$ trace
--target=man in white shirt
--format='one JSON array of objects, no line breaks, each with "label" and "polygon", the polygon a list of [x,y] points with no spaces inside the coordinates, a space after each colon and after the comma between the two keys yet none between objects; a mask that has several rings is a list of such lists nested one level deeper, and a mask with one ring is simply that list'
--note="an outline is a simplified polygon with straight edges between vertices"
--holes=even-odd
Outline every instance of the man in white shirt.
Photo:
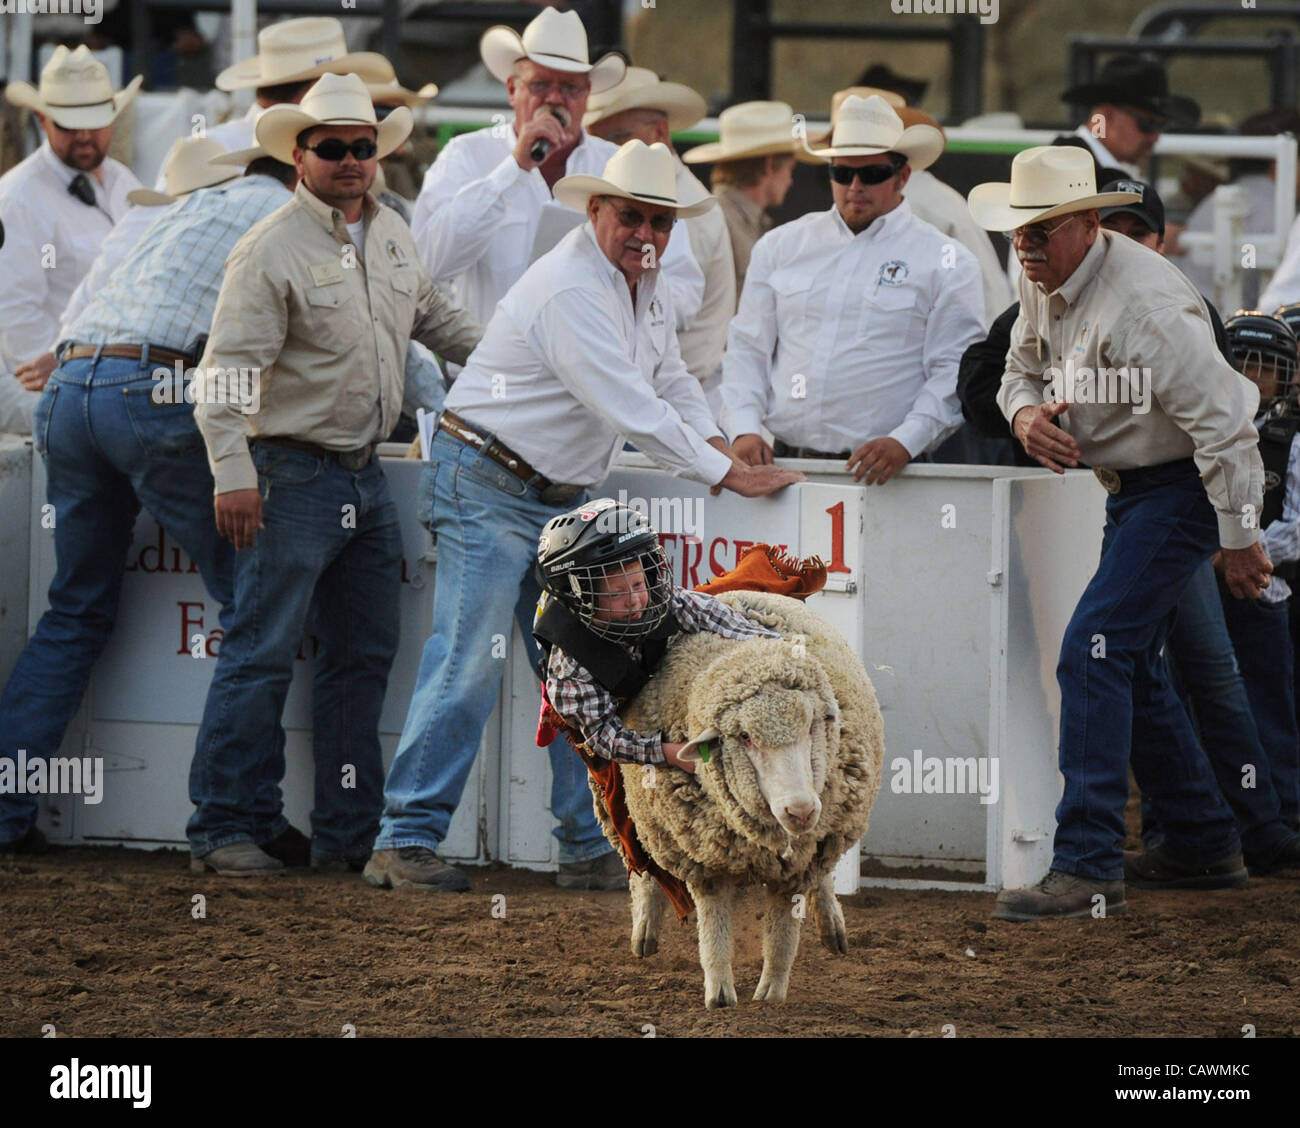
[{"label": "man in white shirt", "polygon": [[[706,115],[706,104],[699,94],[682,84],[660,81],[653,70],[629,66],[623,81],[604,93],[592,95],[583,122],[587,130],[619,147],[634,138],[648,145],[661,142],[674,154],[679,198],[704,188],[672,149],[672,132],[688,129]],[[733,256],[726,221],[720,208],[711,208],[684,221],[692,252],[704,275],[704,295],[697,317],[678,334],[682,357],[687,369],[703,383],[718,369],[726,342],[727,329],[735,310],[737,297]]]},{"label": "man in white shirt", "polygon": [[10,82],[5,92],[8,102],[34,110],[46,140],[37,150],[0,179],[0,219],[6,231],[5,270],[0,273],[0,429],[29,433],[37,395],[22,388],[13,377],[20,365],[42,354],[55,339],[61,315],[113,226],[128,209],[127,192],[141,185],[128,168],[107,155],[116,118],[133,98],[142,80],[138,76],[125,89],[113,92],[107,69],[83,45],[72,52],[60,45],[42,70],[39,90],[24,82]]},{"label": "man in white shirt", "polygon": [[[535,259],[534,246],[545,214],[548,230],[572,225],[572,216],[552,201],[552,186],[566,174],[599,174],[618,147],[584,132],[582,124],[589,94],[604,91],[620,81],[626,68],[621,56],[609,54],[590,64],[585,30],[577,13],[546,8],[525,28],[522,37],[506,26],[490,28],[480,40],[480,53],[489,72],[506,85],[514,115],[512,126],[502,118],[489,128],[455,137],[428,170],[411,220],[422,263],[436,284],[479,321],[486,323],[505,294]],[[700,308],[705,282],[686,238],[672,242],[663,263],[672,290],[678,330],[690,324]]]},{"label": "man in white shirt", "polygon": [[[912,168],[927,168],[943,150],[943,136],[929,125],[904,126],[896,111],[881,97],[848,97],[840,108],[830,148],[815,151],[831,161],[833,207],[778,227],[757,242],[724,359],[724,419],[738,458],[758,466],[777,456],[843,458],[856,479],[882,485],[905,464],[938,444],[962,423],[956,392],[956,370],[965,347],[983,336],[983,303],[978,266],[970,251],[914,216],[902,195]],[[759,434],[764,425],[775,435],[775,450]]]},{"label": "man in white shirt", "polygon": [[1061,101],[1088,108],[1087,116],[1071,136],[1055,138],[1053,144],[1086,148],[1095,159],[1095,183],[1102,184],[1118,178],[1105,170],[1117,169],[1131,179],[1141,179],[1141,166],[1149,158],[1162,131],[1171,127],[1190,130],[1200,119],[1200,106],[1189,98],[1169,94],[1166,71],[1160,62],[1129,53],[1112,57],[1102,66],[1095,80],[1070,87],[1061,94]]},{"label": "man in white shirt", "polygon": [[[469,878],[436,857],[462,793],[500,684],[513,614],[536,663],[530,628],[540,591],[533,572],[537,540],[548,521],[573,507],[608,475],[627,437],[665,470],[749,496],[762,496],[803,477],[791,470],[743,465],[730,457],[696,379],[683,366],[673,329],[672,295],[648,261],[661,259],[677,218],[695,214],[714,204],[706,193],[678,199],[673,158],[665,146],[631,141],[606,166],[603,177],[572,175],[556,184],[556,198],[589,218],[531,267],[504,298],[448,396],[420,491],[432,508],[421,515],[437,537],[439,555],[433,624],[397,753],[385,784],[385,811],[365,877],[373,885],[466,891]],[[553,772],[552,810],[559,822],[559,885],[572,888],[613,888],[626,876],[594,821],[582,762],[558,739],[549,747]]]}]

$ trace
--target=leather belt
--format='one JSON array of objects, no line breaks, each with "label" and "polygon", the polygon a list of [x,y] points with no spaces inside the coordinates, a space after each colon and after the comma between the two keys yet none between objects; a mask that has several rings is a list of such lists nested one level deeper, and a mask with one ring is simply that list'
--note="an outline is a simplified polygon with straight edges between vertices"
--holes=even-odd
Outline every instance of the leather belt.
[{"label": "leather belt", "polygon": [[285,448],[309,454],[335,462],[344,469],[355,473],[367,467],[372,459],[378,444],[371,444],[367,446],[346,451],[333,450],[310,442],[278,436],[271,437],[259,436],[250,441]]},{"label": "leather belt", "polygon": [[811,448],[790,446],[780,439],[774,438],[773,450],[776,457],[782,457],[847,461],[852,452],[848,450],[841,452],[826,452],[815,450]]},{"label": "leather belt", "polygon": [[475,449],[529,486],[537,490],[545,504],[557,505],[573,499],[583,488],[579,485],[555,483],[538,472],[525,460],[492,436],[481,432],[451,411],[444,410],[438,419],[438,427],[459,441]]},{"label": "leather belt", "polygon": [[1159,476],[1171,481],[1185,475],[1198,475],[1199,471],[1193,458],[1186,458],[1154,466],[1121,470],[1094,467],[1090,468],[1099,481],[1110,494],[1117,494],[1146,480]]},{"label": "leather belt", "polygon": [[93,358],[97,354],[103,357],[122,359],[141,360],[147,347],[149,360],[169,365],[179,362],[187,366],[194,362],[189,354],[153,345],[115,344],[102,346],[90,344],[71,345],[60,356],[59,361]]}]

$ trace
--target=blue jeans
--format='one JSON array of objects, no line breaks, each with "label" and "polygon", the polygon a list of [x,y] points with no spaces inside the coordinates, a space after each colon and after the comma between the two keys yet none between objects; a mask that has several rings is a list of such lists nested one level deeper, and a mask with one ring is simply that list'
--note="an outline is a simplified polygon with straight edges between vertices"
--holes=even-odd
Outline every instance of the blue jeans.
[{"label": "blue jeans", "polygon": [[1122,880],[1129,755],[1138,783],[1162,812],[1168,849],[1189,862],[1215,859],[1240,848],[1235,827],[1183,706],[1171,688],[1160,652],[1177,604],[1196,569],[1214,552],[1218,538],[1216,518],[1194,469],[1182,467],[1152,474],[1110,498],[1099,567],[1082,595],[1065,632],[1057,672],[1061,693],[1060,768],[1065,777],[1064,795],[1058,808],[1053,868],[1097,880]]},{"label": "blue jeans", "polygon": [[[581,503],[584,494],[555,507],[542,503],[536,491],[467,445],[438,430],[421,482],[419,505],[438,544],[433,631],[426,644],[399,747],[385,784],[386,804],[375,849],[421,846],[435,850],[445,837],[477,753],[484,728],[500,691],[513,619],[519,623],[533,666],[539,655],[530,631],[540,590],[533,573],[539,536],[547,521]],[[585,766],[561,736],[549,746],[553,775],[551,810],[560,823],[555,831],[562,863],[587,861],[611,850],[595,818]]]},{"label": "blue jeans", "polygon": [[[22,748],[30,759],[55,755],[84,695],[94,664],[106,645],[116,619],[126,558],[142,503],[197,564],[208,591],[223,607],[221,623],[229,625],[233,548],[216,532],[212,506],[213,482],[191,404],[155,404],[152,400],[154,362],[113,358],[88,358],[66,362],[54,371],[35,410],[33,443],[45,462],[57,566],[49,591],[49,603],[0,696],[0,756],[13,757]],[[30,795],[0,795],[0,843],[22,837],[36,821],[37,803]]]},{"label": "blue jeans", "polygon": [[[1178,605],[1176,621],[1167,638],[1166,655],[1176,684],[1194,720],[1220,790],[1232,810],[1246,857],[1269,859],[1294,835],[1280,820],[1279,798],[1257,726],[1258,713],[1241,674],[1225,618],[1226,600],[1222,600],[1212,565],[1207,560],[1194,574]],[[1159,832],[1163,816],[1149,797],[1143,794],[1144,842],[1152,831]],[[1255,766],[1255,787],[1242,787],[1244,766]],[[1285,642],[1287,629],[1283,613],[1282,629]],[[1290,668],[1287,664],[1288,709]]]},{"label": "blue jeans", "polygon": [[[1278,800],[1280,818],[1284,824],[1294,824],[1300,816],[1300,741],[1295,718],[1293,657],[1290,641],[1289,609],[1287,601],[1268,603],[1261,600],[1237,600],[1224,590],[1223,609],[1259,732],[1264,755],[1258,762],[1257,789],[1269,774]],[[1235,777],[1235,787],[1242,792],[1240,770]]]},{"label": "blue jeans", "polygon": [[[312,626],[319,643],[313,670],[312,711],[315,784],[311,851],[316,858],[360,860],[369,855],[381,806],[382,766],[378,728],[389,672],[398,647],[401,544],[398,514],[378,459],[354,473],[315,455],[255,442],[251,448],[262,499],[262,524],[252,547],[236,554],[234,575],[236,607],[219,653],[190,772],[190,796],[196,807],[187,827],[193,855],[200,856],[237,841],[265,842],[285,829],[278,788],[284,767],[282,755],[268,768],[297,653],[314,610]],[[257,800],[260,780],[273,780],[277,800],[270,811]]]}]

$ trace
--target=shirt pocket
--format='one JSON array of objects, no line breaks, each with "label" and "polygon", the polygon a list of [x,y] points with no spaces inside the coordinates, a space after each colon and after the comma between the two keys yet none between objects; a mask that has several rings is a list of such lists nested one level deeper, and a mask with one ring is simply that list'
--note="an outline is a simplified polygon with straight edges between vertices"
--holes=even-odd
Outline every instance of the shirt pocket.
[{"label": "shirt pocket", "polygon": [[329,351],[342,351],[356,348],[363,327],[359,322],[360,303],[354,290],[345,284],[308,287],[305,292],[308,321],[305,335],[311,343]]},{"label": "shirt pocket", "polygon": [[805,273],[779,270],[772,274],[769,283],[775,295],[778,325],[795,325],[804,330],[813,322],[822,320],[820,306],[811,301],[814,279]]},{"label": "shirt pocket", "polygon": [[912,286],[879,284],[873,281],[867,285],[860,311],[858,327],[859,335],[880,332],[882,320],[887,333],[901,343],[906,337],[910,343],[911,329],[917,318],[918,302],[918,293]]},{"label": "shirt pocket", "polygon": [[418,298],[418,279],[413,271],[409,269],[395,269],[390,273],[389,280],[392,300],[397,314],[397,324],[405,336],[415,319],[416,305]]}]

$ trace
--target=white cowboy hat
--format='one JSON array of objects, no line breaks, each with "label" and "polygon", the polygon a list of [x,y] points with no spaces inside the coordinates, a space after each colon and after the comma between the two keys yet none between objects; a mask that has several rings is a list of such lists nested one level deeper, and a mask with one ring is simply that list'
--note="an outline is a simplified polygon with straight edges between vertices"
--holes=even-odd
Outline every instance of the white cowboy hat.
[{"label": "white cowboy hat", "polygon": [[685,163],[714,163],[774,154],[792,154],[798,147],[792,107],[788,103],[771,101],[751,101],[729,107],[719,115],[719,141],[696,146],[682,156]]},{"label": "white cowboy hat", "polygon": [[377,128],[378,157],[383,158],[400,146],[413,130],[413,119],[410,109],[404,106],[398,107],[382,122],[378,121],[370,96],[362,79],[355,74],[341,75],[326,73],[308,90],[299,105],[282,104],[270,107],[258,120],[255,127],[255,140],[271,157],[291,165],[297,137],[304,129],[319,125],[369,125]]},{"label": "white cowboy hat", "polygon": [[893,91],[869,86],[852,86],[835,92],[832,97],[830,115],[832,130],[808,138],[808,147],[797,154],[802,163],[825,164],[825,161],[812,150],[826,147],[831,143],[832,131],[842,104],[850,95],[865,99],[875,95],[881,97],[896,111],[905,127],[916,125],[926,125],[938,130],[943,135],[946,144],[946,135],[940,123],[931,115],[920,109],[909,107],[901,95]]},{"label": "white cowboy hat", "polygon": [[509,78],[517,61],[527,58],[541,66],[558,71],[588,74],[592,93],[602,92],[621,81],[626,67],[624,58],[609,52],[594,64],[590,63],[586,30],[579,16],[575,11],[560,12],[548,6],[525,27],[522,37],[511,28],[502,25],[489,28],[480,39],[480,55],[489,72],[502,83]]},{"label": "white cowboy hat", "polygon": [[373,102],[388,104],[396,103],[413,108],[426,103],[436,97],[440,89],[435,83],[426,83],[417,91],[412,91],[402,85],[394,78],[391,82],[381,83],[365,82]]},{"label": "white cowboy hat", "polygon": [[913,170],[928,168],[942,154],[945,144],[944,134],[936,127],[923,124],[905,125],[897,110],[883,97],[874,94],[865,99],[849,93],[836,110],[830,147],[813,149],[814,155],[827,159],[837,157],[874,155],[889,152],[896,152],[906,157]]},{"label": "white cowboy hat", "polygon": [[607,162],[602,177],[580,174],[564,177],[555,183],[553,193],[557,201],[578,211],[585,211],[592,195],[609,195],[677,209],[677,217],[686,218],[702,213],[715,205],[718,201],[701,186],[686,199],[678,199],[675,163],[670,149],[660,142],[647,146],[639,140],[632,140],[623,145]]},{"label": "white cowboy hat", "polygon": [[340,21],[332,17],[306,17],[280,21],[263,28],[258,35],[258,54],[226,68],[218,74],[214,82],[218,89],[229,91],[267,86],[316,78],[326,73],[357,73],[364,81],[382,83],[395,79],[395,72],[387,59],[377,53],[361,52],[349,53]]},{"label": "white cowboy hat", "polygon": [[705,100],[691,88],[678,83],[661,81],[655,72],[647,68],[632,66],[627,68],[625,76],[617,85],[589,98],[583,124],[586,129],[603,120],[630,109],[650,109],[664,112],[667,116],[669,130],[676,131],[687,129],[702,119],[708,110]]},{"label": "white cowboy hat", "polygon": [[968,196],[968,207],[974,220],[985,230],[1009,231],[1031,223],[1081,211],[1141,202],[1142,194],[1130,192],[1097,193],[1094,162],[1089,149],[1063,145],[1030,147],[1017,154],[1011,164],[1010,183],[992,182],[976,185]]},{"label": "white cowboy hat", "polygon": [[144,206],[160,206],[169,204],[197,189],[211,186],[240,177],[240,171],[229,164],[215,165],[211,163],[214,158],[229,154],[219,143],[204,137],[186,137],[174,142],[164,163],[165,193],[145,188],[134,189],[127,193],[128,200],[134,204]]},{"label": "white cowboy hat", "polygon": [[30,108],[50,118],[58,125],[67,130],[104,128],[111,124],[134,97],[143,80],[143,76],[137,76],[122,90],[114,93],[107,69],[84,44],[71,51],[59,44],[41,72],[38,90],[26,82],[14,81],[6,86],[5,95],[10,104]]}]

